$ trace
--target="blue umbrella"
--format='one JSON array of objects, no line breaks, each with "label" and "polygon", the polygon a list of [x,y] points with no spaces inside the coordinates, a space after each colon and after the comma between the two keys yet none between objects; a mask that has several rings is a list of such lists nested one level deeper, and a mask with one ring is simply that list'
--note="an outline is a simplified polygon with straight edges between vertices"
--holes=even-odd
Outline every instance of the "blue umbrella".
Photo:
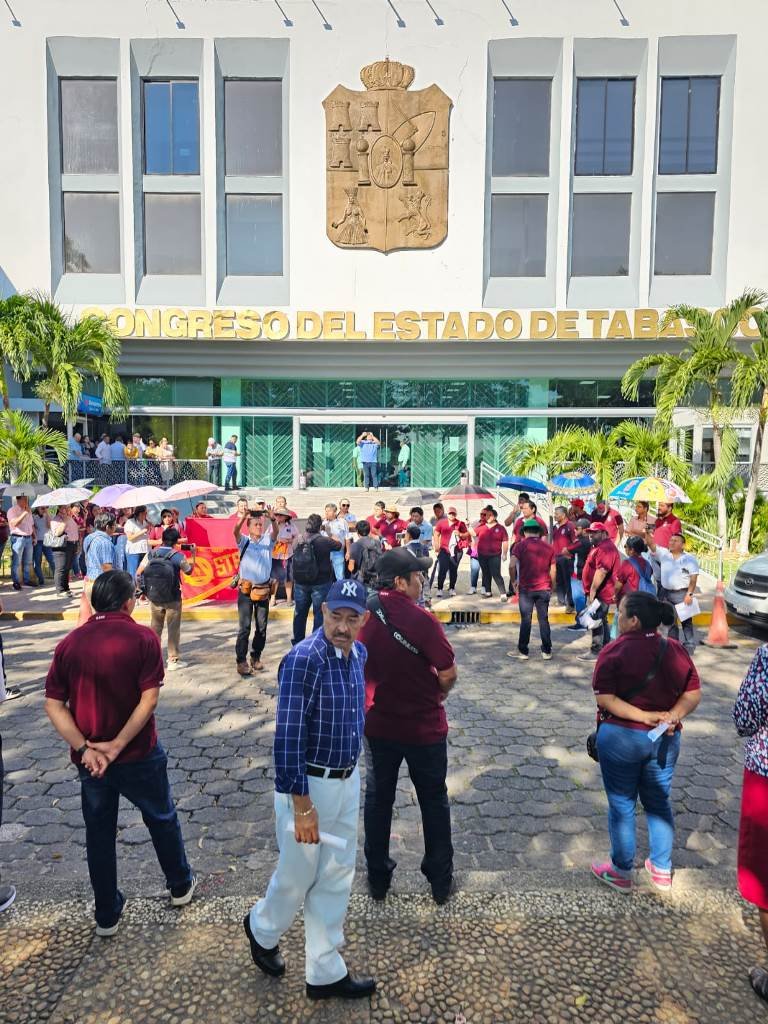
[{"label": "blue umbrella", "polygon": [[497,486],[509,489],[531,493],[546,494],[548,490],[547,486],[541,482],[534,479],[521,476],[506,475],[500,477],[497,481]]},{"label": "blue umbrella", "polygon": [[597,487],[595,479],[587,474],[580,471],[571,471],[555,475],[549,482],[549,488],[552,492],[569,496],[596,493]]}]

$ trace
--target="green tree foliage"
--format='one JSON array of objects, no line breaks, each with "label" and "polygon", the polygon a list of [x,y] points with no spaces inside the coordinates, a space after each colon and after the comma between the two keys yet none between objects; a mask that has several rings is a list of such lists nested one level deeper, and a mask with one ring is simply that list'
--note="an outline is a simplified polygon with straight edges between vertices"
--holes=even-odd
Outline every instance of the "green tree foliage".
[{"label": "green tree foliage", "polygon": [[17,410],[4,409],[0,413],[0,479],[13,483],[31,483],[43,480],[44,473],[52,487],[60,485],[62,478],[62,467],[67,458],[67,440],[62,432],[37,425],[30,417]]}]

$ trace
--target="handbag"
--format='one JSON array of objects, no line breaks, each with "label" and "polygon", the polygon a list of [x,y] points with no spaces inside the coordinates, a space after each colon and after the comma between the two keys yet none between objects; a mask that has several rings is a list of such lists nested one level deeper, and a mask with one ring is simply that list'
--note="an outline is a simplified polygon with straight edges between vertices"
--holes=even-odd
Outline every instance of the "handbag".
[{"label": "handbag", "polygon": [[60,550],[66,547],[67,540],[66,535],[63,531],[61,534],[54,534],[52,528],[50,527],[45,533],[43,540],[44,547],[48,547],[54,550]]},{"label": "handbag", "polygon": [[[654,663],[642,681],[625,695],[621,698],[628,702],[641,693],[658,673],[668,644],[668,639],[662,635]],[[600,708],[596,728],[587,736],[586,747],[588,756],[595,761],[599,761],[597,742],[597,734],[602,723],[608,716]]]},{"label": "handbag", "polygon": [[[228,586],[232,589],[239,589],[240,585],[240,575],[239,570],[232,578]],[[240,560],[241,560],[250,543],[250,539],[247,539],[243,548],[239,555]]]}]

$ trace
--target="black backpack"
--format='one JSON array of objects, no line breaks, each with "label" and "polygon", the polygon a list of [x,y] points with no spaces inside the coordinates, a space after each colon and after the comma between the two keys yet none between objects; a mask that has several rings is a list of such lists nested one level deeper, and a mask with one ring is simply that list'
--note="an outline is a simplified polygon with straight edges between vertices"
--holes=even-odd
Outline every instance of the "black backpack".
[{"label": "black backpack", "polygon": [[153,551],[142,574],[145,595],[151,603],[160,605],[173,603],[179,600],[181,596],[178,567],[173,564],[171,560],[175,552],[171,550],[161,554]]},{"label": "black backpack", "polygon": [[380,546],[374,541],[365,544],[365,540],[361,540],[362,553],[357,574],[360,581],[367,585],[371,585],[377,576],[376,565],[381,554]]},{"label": "black backpack", "polygon": [[305,585],[312,585],[318,580],[319,568],[313,542],[313,537],[309,537],[305,534],[301,538],[294,551],[293,558],[293,575],[295,582]]}]

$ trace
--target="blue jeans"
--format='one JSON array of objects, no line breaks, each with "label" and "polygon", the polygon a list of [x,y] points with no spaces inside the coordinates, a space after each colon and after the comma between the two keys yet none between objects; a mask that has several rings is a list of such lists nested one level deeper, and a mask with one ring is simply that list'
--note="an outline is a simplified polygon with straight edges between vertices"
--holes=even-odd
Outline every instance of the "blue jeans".
[{"label": "blue jeans", "polygon": [[322,604],[325,600],[333,581],[311,585],[294,582],[294,610],[292,643],[296,644],[305,638],[307,617],[311,606],[313,613],[313,632],[322,627]]},{"label": "blue jeans", "polygon": [[95,899],[95,916],[98,926],[111,927],[119,918],[124,900],[117,887],[116,837],[119,799],[123,796],[141,811],[143,820],[149,831],[160,866],[165,876],[167,889],[187,887],[192,880],[192,872],[186,857],[182,835],[168,780],[166,754],[159,742],[145,759],[133,762],[111,764],[102,779],[94,779],[82,765],[78,768],[81,784],[82,811],[86,829],[86,845],[88,868]]},{"label": "blue jeans", "polygon": [[19,567],[21,563],[23,582],[30,585],[33,559],[33,542],[31,536],[25,536],[11,535],[12,558],[11,563],[11,576],[13,583],[20,584]]},{"label": "blue jeans", "polygon": [[378,463],[372,462],[362,462],[364,485],[368,490],[371,486],[378,488],[379,479],[378,478]]},{"label": "blue jeans", "polygon": [[126,570],[133,578],[135,582],[136,579],[136,572],[140,564],[144,557],[144,553],[126,553]]},{"label": "blue jeans", "polygon": [[548,611],[551,595],[551,590],[535,591],[519,590],[519,609],[521,620],[518,644],[519,651],[523,654],[528,654],[532,623],[533,608],[536,609],[540,635],[542,653],[551,653],[551,632],[548,617]]},{"label": "blue jeans", "polygon": [[224,485],[225,489],[237,489],[237,463],[225,463],[226,467],[226,471]]},{"label": "blue jeans", "polygon": [[477,557],[470,555],[470,589],[476,589],[477,587],[480,574],[480,564]]},{"label": "blue jeans", "polygon": [[34,571],[39,583],[42,585],[45,581],[42,569],[42,559],[45,558],[53,575],[55,571],[52,549],[44,545],[42,540],[38,540],[34,545],[33,554],[33,565]]},{"label": "blue jeans", "polygon": [[670,798],[672,779],[680,748],[680,732],[670,736],[664,735],[653,744],[645,731],[604,723],[598,729],[597,743],[600,766],[609,807],[608,822],[613,866],[622,872],[630,872],[634,866],[636,844],[635,831],[636,804],[639,797],[646,814],[651,862],[659,869],[671,871],[674,834],[673,813]]},{"label": "blue jeans", "polygon": [[344,579],[345,562],[344,551],[342,550],[330,552],[330,559],[335,574],[336,580],[340,580]]},{"label": "blue jeans", "polygon": [[446,785],[447,763],[447,741],[424,745],[408,744],[373,737],[366,740],[366,785],[364,809],[365,853],[369,877],[373,885],[388,888],[396,863],[390,856],[389,849],[393,806],[401,761],[406,760],[408,772],[415,789],[421,812],[425,849],[420,869],[435,890],[448,889],[453,873],[453,854],[450,809]]}]

